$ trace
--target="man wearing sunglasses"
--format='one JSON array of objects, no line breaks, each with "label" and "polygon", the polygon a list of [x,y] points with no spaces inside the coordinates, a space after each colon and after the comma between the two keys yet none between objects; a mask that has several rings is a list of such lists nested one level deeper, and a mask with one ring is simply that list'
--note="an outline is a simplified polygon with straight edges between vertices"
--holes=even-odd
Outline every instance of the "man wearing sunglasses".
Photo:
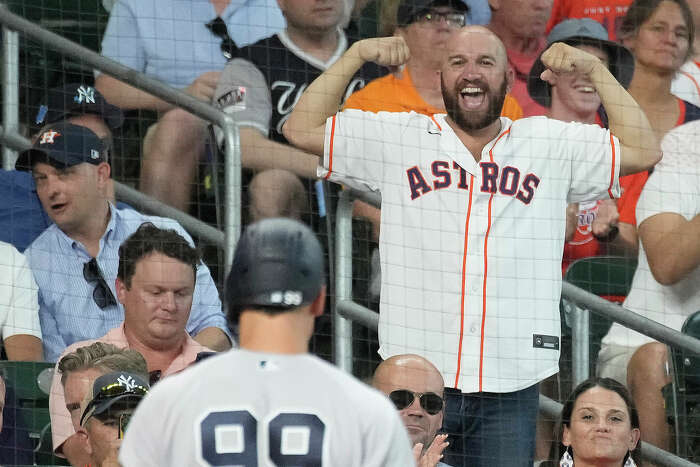
[{"label": "man wearing sunglasses", "polygon": [[[192,245],[192,239],[177,222],[169,219],[144,215],[131,209],[117,209],[108,200],[107,188],[110,180],[111,168],[106,159],[104,142],[87,128],[62,122],[44,127],[32,148],[21,153],[16,164],[17,168],[31,171],[42,206],[54,223],[39,236],[25,252],[39,289],[40,319],[44,343],[45,359],[54,362],[69,344],[102,336],[124,320],[124,309],[115,299],[114,281],[117,275],[119,245],[144,222],[174,229]],[[208,269],[203,263],[199,265],[191,315],[186,330],[211,349],[222,350],[230,346],[225,318],[222,313],[218,292]]]},{"label": "man wearing sunglasses", "polygon": [[117,371],[100,376],[94,380],[81,406],[80,428],[78,434],[85,442],[91,461],[90,465],[96,467],[118,467],[118,452],[128,423],[137,406],[149,391],[149,384],[141,375],[121,371]]},{"label": "man wearing sunglasses", "polygon": [[54,383],[58,385],[52,390],[49,404],[54,452],[60,457],[66,457],[72,465],[86,465],[93,462],[87,438],[79,432],[81,428],[80,420],[83,413],[81,406],[88,394],[92,394],[91,387],[94,380],[102,375],[117,371],[121,371],[145,376],[148,371],[145,359],[139,352],[129,349],[122,349],[104,342],[96,342],[89,345],[80,347],[64,356],[59,362],[54,373]]},{"label": "man wearing sunglasses", "polygon": [[391,357],[381,362],[375,371],[372,381],[373,386],[388,396],[397,408],[414,447],[414,456],[419,467],[448,467],[440,461],[443,450],[448,446],[447,435],[436,435],[442,426],[444,413],[444,380],[438,369],[426,359],[417,355],[405,354]]}]

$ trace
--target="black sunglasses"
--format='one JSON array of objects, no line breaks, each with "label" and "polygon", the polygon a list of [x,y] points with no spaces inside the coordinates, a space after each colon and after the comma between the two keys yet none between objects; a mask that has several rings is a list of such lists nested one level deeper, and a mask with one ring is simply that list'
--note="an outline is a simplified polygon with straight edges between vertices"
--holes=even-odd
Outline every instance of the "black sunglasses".
[{"label": "black sunglasses", "polygon": [[443,399],[438,395],[432,392],[424,393],[417,393],[407,390],[395,390],[390,393],[389,397],[398,410],[402,410],[411,405],[414,402],[416,395],[419,399],[420,405],[428,414],[433,415],[437,414],[442,410],[444,403]]},{"label": "black sunglasses", "polygon": [[89,284],[94,285],[93,294],[92,293],[93,299],[99,308],[103,309],[108,306],[117,305],[117,301],[106,282],[102,274],[96,259],[92,258],[91,260],[84,264],[83,271],[84,278]]},{"label": "black sunglasses", "polygon": [[238,48],[235,42],[230,36],[225,22],[221,17],[218,16],[205,25],[214,35],[222,40],[220,47],[223,55],[228,61],[237,56]]},{"label": "black sunglasses", "polygon": [[143,397],[148,393],[149,389],[146,387],[139,385],[128,387],[119,383],[113,383],[101,388],[100,390],[88,404],[85,409],[81,417],[80,424],[82,427],[89,417],[88,415],[91,409],[95,406],[109,399],[124,395],[134,395]]}]

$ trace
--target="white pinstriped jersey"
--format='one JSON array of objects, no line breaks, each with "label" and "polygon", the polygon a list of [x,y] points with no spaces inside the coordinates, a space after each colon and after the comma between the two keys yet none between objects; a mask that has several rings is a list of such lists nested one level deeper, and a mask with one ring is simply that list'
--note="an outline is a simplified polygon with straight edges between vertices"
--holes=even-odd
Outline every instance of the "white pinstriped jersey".
[{"label": "white pinstriped jersey", "polygon": [[700,63],[689,59],[682,67],[676,75],[672,83],[671,92],[678,97],[697,106],[700,106]]},{"label": "white pinstriped jersey", "polygon": [[384,395],[312,355],[280,355],[234,350],[212,357],[158,383],[139,406],[129,425],[118,457],[123,467],[154,467],[227,465],[253,467],[269,467],[285,465],[305,465],[323,467],[403,467],[415,465],[408,436],[395,408]]},{"label": "white pinstriped jersey", "polygon": [[565,211],[568,203],[619,195],[619,141],[607,131],[595,125],[562,122],[541,117],[527,118],[513,122],[501,116],[501,133],[485,146],[478,164],[445,121],[445,114],[432,118],[414,113],[372,113],[349,109],[328,119],[326,126],[324,166],[331,172],[327,176],[382,192],[380,249],[382,278],[379,333],[381,357],[413,352],[429,359],[442,373],[447,384],[468,392],[508,392],[526,388],[558,371],[560,321],[558,308],[561,286],[561,265],[565,228]]}]

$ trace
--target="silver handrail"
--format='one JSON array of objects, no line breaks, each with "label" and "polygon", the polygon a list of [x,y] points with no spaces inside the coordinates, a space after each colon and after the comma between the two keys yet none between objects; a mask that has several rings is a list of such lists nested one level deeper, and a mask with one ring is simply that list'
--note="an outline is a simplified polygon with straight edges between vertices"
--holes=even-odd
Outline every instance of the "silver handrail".
[{"label": "silver handrail", "polygon": [[[562,296],[582,305],[594,312],[601,314],[634,330],[650,336],[660,341],[692,352],[700,355],[700,341],[607,301],[564,281],[562,287]],[[337,230],[344,229],[342,234],[336,232],[336,261],[351,262],[351,242],[343,239],[351,239],[351,222],[342,218],[351,216],[351,206],[354,199],[361,196],[364,201],[379,207],[376,196],[363,194],[352,189],[341,194],[337,208]],[[361,324],[377,332],[379,314],[352,301],[350,296],[336,301],[334,314]],[[688,467],[697,465],[648,443],[642,443],[642,457],[660,466],[673,467]],[[554,418],[558,417],[561,410],[561,404],[540,394],[540,411]],[[345,339],[339,339],[336,335],[337,345],[349,345],[349,349],[343,349],[342,356],[352,352],[351,343],[347,344]],[[352,275],[345,271],[340,280],[350,281],[350,285],[341,284],[342,287],[351,287]],[[588,332],[585,322],[582,327]],[[336,364],[341,364],[338,360],[336,355]],[[574,335],[574,340],[580,337]],[[586,359],[585,366],[589,365]],[[587,313],[584,309],[581,313]]]},{"label": "silver handrail", "polygon": [[[225,143],[225,185],[224,204],[225,210],[224,229],[226,270],[230,265],[241,228],[240,214],[241,206],[240,149],[238,128],[231,116],[210,105],[144,74],[98,54],[13,13],[4,5],[0,3],[0,22],[3,26],[3,32],[7,30],[16,31],[59,52],[79,59],[91,67],[153,95],[169,103],[182,108],[203,119],[219,126],[223,131]],[[10,73],[6,67],[14,69],[14,84],[7,78],[3,78],[3,84],[18,86],[18,49],[7,42],[12,35],[3,34],[4,49],[3,58],[4,73]],[[9,120],[2,122],[6,132],[15,132],[16,122]],[[7,159],[3,162],[6,167],[9,163]],[[3,95],[11,92],[3,90]]]}]

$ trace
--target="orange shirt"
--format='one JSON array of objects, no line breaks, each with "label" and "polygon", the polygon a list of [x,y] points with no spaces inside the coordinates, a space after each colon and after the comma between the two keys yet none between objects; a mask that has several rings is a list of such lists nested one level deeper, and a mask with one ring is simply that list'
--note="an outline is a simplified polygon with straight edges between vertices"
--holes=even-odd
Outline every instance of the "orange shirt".
[{"label": "orange shirt", "polygon": [[[391,112],[408,112],[413,111],[420,114],[429,115],[445,113],[445,110],[434,107],[425,102],[416,89],[406,68],[402,72],[395,74],[390,74],[372,81],[363,88],[352,94],[345,102],[344,109],[357,109],[372,112],[386,111]],[[516,99],[509,95],[506,95],[501,115],[515,120],[523,117],[523,111]]]},{"label": "orange shirt", "polygon": [[564,20],[570,18],[590,18],[602,24],[608,32],[610,40],[616,41],[620,25],[632,0],[555,0],[547,29],[548,33],[555,25]]}]

